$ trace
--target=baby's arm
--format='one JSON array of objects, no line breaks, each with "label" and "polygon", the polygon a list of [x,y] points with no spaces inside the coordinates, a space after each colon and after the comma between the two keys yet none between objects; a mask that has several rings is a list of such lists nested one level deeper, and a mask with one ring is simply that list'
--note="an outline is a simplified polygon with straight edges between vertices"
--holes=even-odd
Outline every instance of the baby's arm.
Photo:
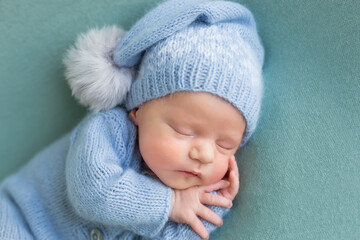
[{"label": "baby's arm", "polygon": [[132,159],[135,143],[130,141],[137,138],[129,135],[136,133],[130,129],[134,128],[124,111],[118,109],[89,116],[76,130],[72,137],[72,141],[66,161],[66,180],[68,196],[72,206],[79,216],[91,222],[113,226],[117,226],[143,236],[155,236],[161,231],[168,220],[172,193],[170,188],[151,178],[143,175],[134,170],[129,166]]}]

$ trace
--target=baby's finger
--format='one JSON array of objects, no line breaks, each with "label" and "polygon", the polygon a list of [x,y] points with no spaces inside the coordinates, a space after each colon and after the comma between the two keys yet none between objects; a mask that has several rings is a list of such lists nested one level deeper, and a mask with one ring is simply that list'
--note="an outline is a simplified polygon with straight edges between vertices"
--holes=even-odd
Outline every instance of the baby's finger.
[{"label": "baby's finger", "polygon": [[238,173],[237,173],[234,171],[230,171],[229,175],[229,179],[228,179],[230,183],[230,187],[234,184],[238,184],[239,182],[239,177]]},{"label": "baby's finger", "polygon": [[229,194],[231,195],[231,199],[234,199],[237,193],[238,193],[239,187],[239,180],[235,173],[232,171],[231,173],[230,171],[229,179],[231,184],[229,188],[228,189]]},{"label": "baby's finger", "polygon": [[209,193],[205,193],[200,196],[200,202],[203,204],[217,206],[225,208],[230,208],[232,205],[232,201],[222,196]]},{"label": "baby's finger", "polygon": [[208,234],[207,230],[199,218],[195,215],[192,215],[194,216],[189,218],[189,220],[191,221],[187,222],[194,231],[196,233],[203,239],[207,239],[209,238],[209,234]]},{"label": "baby's finger", "polygon": [[239,176],[239,172],[236,160],[234,155],[233,155],[230,160],[229,167],[231,172],[232,170],[238,178]]},{"label": "baby's finger", "polygon": [[217,215],[217,214],[207,207],[205,206],[201,206],[203,207],[200,207],[197,213],[198,216],[207,221],[217,226],[221,226],[223,223],[223,221],[221,217]]},{"label": "baby's finger", "polygon": [[214,184],[207,186],[205,186],[203,187],[205,192],[210,192],[222,189],[229,187],[230,184],[229,181],[224,180],[220,180],[220,181]]}]

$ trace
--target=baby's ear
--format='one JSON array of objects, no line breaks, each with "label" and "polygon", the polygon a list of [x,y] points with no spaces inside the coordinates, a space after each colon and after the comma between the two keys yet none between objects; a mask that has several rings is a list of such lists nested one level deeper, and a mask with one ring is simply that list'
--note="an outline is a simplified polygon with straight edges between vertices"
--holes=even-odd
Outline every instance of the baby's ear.
[{"label": "baby's ear", "polygon": [[135,108],[131,110],[129,114],[129,116],[132,121],[135,125],[138,125],[137,118],[137,112],[139,108]]}]

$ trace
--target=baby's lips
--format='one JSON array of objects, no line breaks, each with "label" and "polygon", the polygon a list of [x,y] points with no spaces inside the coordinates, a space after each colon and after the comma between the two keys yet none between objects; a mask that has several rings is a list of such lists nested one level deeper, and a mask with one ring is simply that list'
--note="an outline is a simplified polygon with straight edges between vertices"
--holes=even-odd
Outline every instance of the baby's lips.
[{"label": "baby's lips", "polygon": [[201,177],[201,172],[195,171],[190,171],[182,170],[177,171],[182,174],[183,174],[196,177]]}]

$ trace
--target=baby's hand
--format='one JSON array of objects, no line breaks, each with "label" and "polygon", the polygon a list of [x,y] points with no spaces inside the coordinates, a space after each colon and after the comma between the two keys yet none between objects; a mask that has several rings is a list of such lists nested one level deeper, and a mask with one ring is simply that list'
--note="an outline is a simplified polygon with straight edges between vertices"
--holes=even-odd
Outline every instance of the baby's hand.
[{"label": "baby's hand", "polygon": [[217,191],[220,195],[232,201],[235,197],[238,192],[240,183],[239,182],[239,172],[238,168],[234,155],[230,157],[229,161],[228,180],[230,183],[229,187],[225,188],[223,188]]},{"label": "baby's hand", "polygon": [[232,205],[232,201],[224,197],[219,195],[212,194],[209,192],[221,190],[229,187],[229,182],[222,180],[217,183],[207,186],[196,186],[183,190],[173,190],[172,203],[171,213],[170,214],[169,219],[175,222],[188,224],[200,237],[204,239],[208,239],[209,235],[206,228],[200,220],[199,217],[215,225],[220,226],[222,225],[222,219],[205,205],[211,205],[218,206],[226,208],[230,208]]}]

